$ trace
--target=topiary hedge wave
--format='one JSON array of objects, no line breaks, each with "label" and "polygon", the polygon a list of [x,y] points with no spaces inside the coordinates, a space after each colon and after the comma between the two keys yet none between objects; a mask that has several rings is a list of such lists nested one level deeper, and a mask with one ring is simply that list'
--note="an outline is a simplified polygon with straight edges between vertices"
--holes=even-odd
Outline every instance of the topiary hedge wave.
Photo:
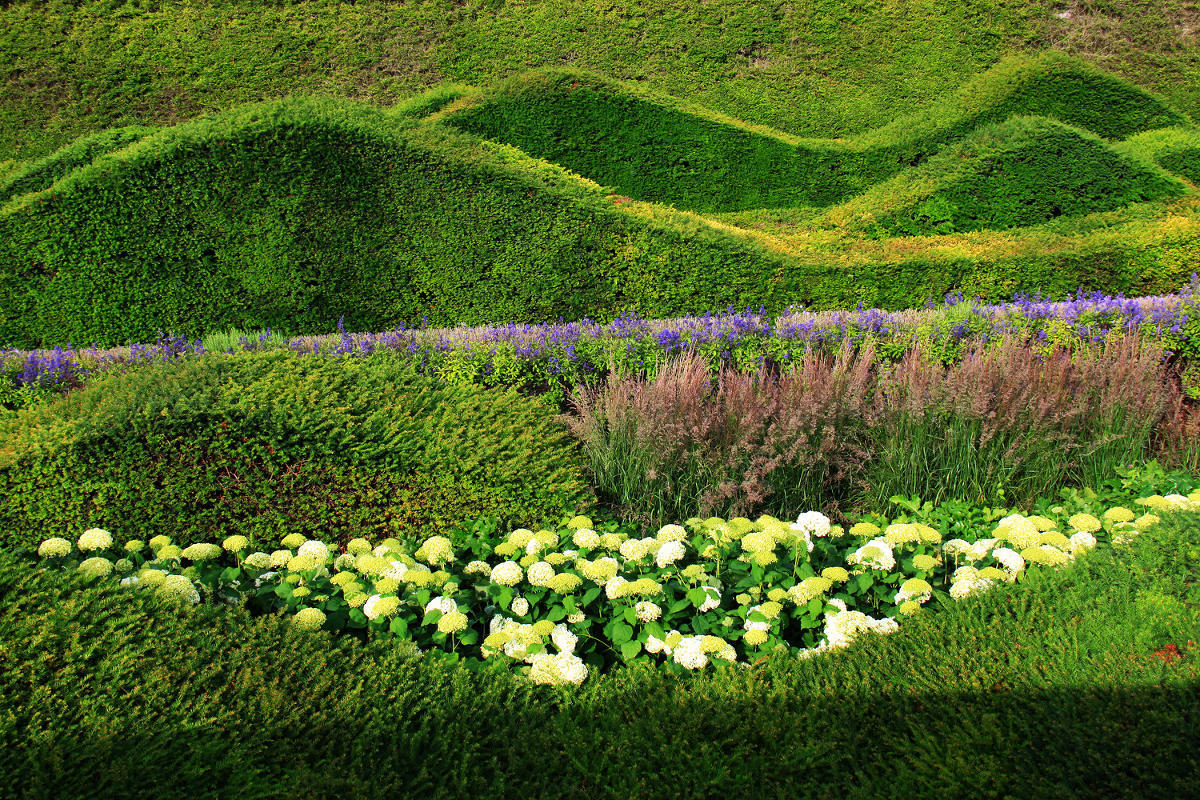
[{"label": "topiary hedge wave", "polygon": [[40,538],[81,527],[103,526],[128,539],[166,534],[187,543],[241,533],[267,546],[289,531],[345,539],[355,536],[430,535],[469,517],[488,516],[524,522],[554,518],[580,503],[594,501],[572,442],[547,408],[514,392],[443,386],[414,373],[403,357],[384,353],[365,358],[334,359],[278,351],[204,357],[107,376],[51,404],[19,413],[0,424],[0,486],[7,500],[0,511],[0,545],[21,548],[33,547]]}]

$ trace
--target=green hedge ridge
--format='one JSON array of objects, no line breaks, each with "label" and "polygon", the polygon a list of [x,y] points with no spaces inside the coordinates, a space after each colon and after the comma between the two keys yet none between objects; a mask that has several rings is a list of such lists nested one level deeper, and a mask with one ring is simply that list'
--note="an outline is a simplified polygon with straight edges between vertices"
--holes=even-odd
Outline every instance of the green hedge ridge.
[{"label": "green hedge ridge", "polygon": [[433,535],[469,516],[487,515],[502,519],[555,518],[577,503],[593,501],[573,443],[548,409],[511,391],[486,391],[464,386],[447,387],[415,374],[404,357],[384,352],[367,358],[339,359],[277,351],[203,357],[109,376],[40,409],[19,413],[0,423],[0,482],[7,499],[0,513],[0,544],[28,548],[41,538],[93,526],[106,527],[129,539],[164,534],[188,543],[241,533],[267,546],[289,531],[345,540],[354,536]]},{"label": "green hedge ridge", "polygon": [[97,157],[129,145],[154,132],[153,128],[141,126],[133,126],[102,131],[82,138],[48,156],[28,163],[0,179],[0,206],[12,199],[27,193],[44,190],[56,181],[79,167],[89,164]]},{"label": "green hedge ridge", "polygon": [[796,139],[768,129],[754,127],[645,92],[636,86],[578,72],[551,70],[523,75],[447,109],[443,121],[477,135],[514,145],[531,154],[559,164],[635,198],[668,203],[699,212],[834,204],[926,158],[977,129],[1016,116],[1046,116],[1110,139],[1122,139],[1136,132],[1185,123],[1186,119],[1151,94],[1074,59],[1051,54],[1036,58],[1011,58],[1000,63],[929,109],[849,140]]},{"label": "green hedge ridge", "polygon": [[1098,137],[1042,117],[1021,117],[984,129],[940,153],[920,167],[852,201],[848,205],[873,215],[873,220],[865,224],[872,236],[925,235],[1036,225],[1063,216],[1074,216],[1113,210],[1128,204],[1179,196],[1186,186],[1154,165],[1117,152]]},{"label": "green hedge ridge", "polygon": [[[17,798],[293,796],[345,799],[400,795],[455,799],[482,785],[495,797],[673,798],[687,796],[778,798],[868,798],[912,795],[979,796],[982,787],[1000,787],[1007,798],[1185,797],[1200,779],[1200,756],[1192,744],[1200,709],[1200,665],[1193,640],[1200,621],[1199,515],[1186,515],[1140,535],[1129,553],[1094,552],[1071,566],[916,616],[887,638],[867,637],[846,651],[806,661],[775,659],[748,671],[723,669],[677,678],[647,668],[619,669],[569,693],[525,684],[519,678],[408,658],[391,642],[362,646],[348,637],[298,633],[284,620],[212,606],[184,609],[108,582],[86,586],[80,578],[42,570],[8,553],[0,553],[0,604],[11,612],[0,632],[0,774]],[[1171,643],[1185,655],[1168,663],[1154,653]]]},{"label": "green hedge ridge", "polygon": [[1156,162],[1162,167],[1183,177],[1195,184],[1200,184],[1200,130],[1190,127],[1177,127],[1146,132],[1130,138],[1119,145],[1119,148]]}]

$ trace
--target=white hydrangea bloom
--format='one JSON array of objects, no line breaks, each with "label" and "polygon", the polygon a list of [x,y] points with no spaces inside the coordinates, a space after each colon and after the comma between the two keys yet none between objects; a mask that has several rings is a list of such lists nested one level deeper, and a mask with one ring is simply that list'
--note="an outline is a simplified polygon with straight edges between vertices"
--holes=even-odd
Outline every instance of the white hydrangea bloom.
[{"label": "white hydrangea bloom", "polygon": [[846,559],[848,563],[866,568],[890,571],[895,567],[896,563],[892,547],[885,538],[879,537],[871,540],[859,548]]},{"label": "white hydrangea bloom", "polygon": [[792,525],[792,529],[803,534],[806,540],[810,537],[825,537],[829,535],[831,527],[831,521],[822,513],[815,511],[809,511],[800,514],[797,519]]},{"label": "white hydrangea bloom", "polygon": [[621,587],[628,583],[628,580],[620,576],[615,576],[604,584],[606,596],[611,600],[615,599],[619,597]]},{"label": "white hydrangea bloom", "polygon": [[439,610],[443,615],[459,610],[456,602],[453,598],[442,596],[431,599],[425,606],[425,613],[435,610]]},{"label": "white hydrangea bloom", "polygon": [[698,609],[699,613],[705,613],[714,609],[721,605],[721,594],[718,588],[709,586],[703,587],[706,594],[706,599]]},{"label": "white hydrangea bloom", "polygon": [[1007,547],[999,547],[992,551],[991,555],[1009,572],[1014,574],[1021,571],[1025,566],[1025,559],[1016,551]]},{"label": "white hydrangea bloom", "polygon": [[330,559],[330,552],[326,544],[318,540],[306,540],[297,550],[298,555],[313,558],[319,565],[324,565],[328,563]]},{"label": "white hydrangea bloom", "polygon": [[675,662],[690,670],[700,669],[708,665],[709,658],[703,651],[702,638],[698,636],[692,636],[682,638],[672,651],[672,657]]},{"label": "white hydrangea bloom", "polygon": [[79,538],[77,544],[79,550],[84,551],[90,551],[110,548],[113,544],[113,538],[109,532],[100,528],[92,528],[85,531]]},{"label": "white hydrangea bloom", "polygon": [[655,621],[661,618],[662,610],[658,605],[650,601],[638,601],[635,607],[636,618],[642,622],[650,622]]},{"label": "white hydrangea bloom", "polygon": [[1082,552],[1096,547],[1097,543],[1096,537],[1092,533],[1080,531],[1072,535],[1069,540],[1072,555],[1077,555]]},{"label": "white hydrangea bloom", "polygon": [[666,540],[659,548],[655,556],[656,567],[662,569],[679,561],[685,556],[686,550],[684,542],[676,540]]},{"label": "white hydrangea bloom", "polygon": [[573,653],[579,637],[571,631],[566,625],[559,623],[551,634],[551,642],[563,653]]},{"label": "white hydrangea bloom", "polygon": [[505,586],[513,586],[520,582],[524,576],[523,570],[517,562],[509,561],[504,561],[492,568],[491,575],[491,579],[494,583]]},{"label": "white hydrangea bloom", "polygon": [[555,575],[555,571],[552,565],[545,561],[537,561],[529,566],[527,570],[527,580],[532,585],[542,587],[547,587]]}]

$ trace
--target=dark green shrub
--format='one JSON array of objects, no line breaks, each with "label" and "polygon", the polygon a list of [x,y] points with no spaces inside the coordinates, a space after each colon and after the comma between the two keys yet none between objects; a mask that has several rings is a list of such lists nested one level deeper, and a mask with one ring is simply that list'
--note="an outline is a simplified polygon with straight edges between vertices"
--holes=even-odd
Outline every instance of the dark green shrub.
[{"label": "dark green shrub", "polygon": [[0,517],[4,544],[26,546],[45,536],[93,526],[108,527],[120,536],[139,538],[161,533],[189,541],[241,533],[263,543],[293,531],[343,539],[358,535],[433,534],[467,518],[489,516],[530,525],[589,498],[573,446],[548,409],[513,392],[442,386],[415,374],[402,356],[383,354],[362,358],[309,357],[279,351],[259,354],[216,355],[109,376],[55,402],[14,415],[0,428],[0,485],[8,498]]},{"label": "dark green shrub", "polygon": [[983,129],[945,150],[908,174],[903,174],[851,202],[849,206],[872,214],[873,221],[864,223],[873,236],[926,235],[1035,225],[1057,218],[1112,210],[1130,204],[1183,194],[1185,185],[1152,165],[1118,153],[1097,137],[1046,118],[1023,117]]},{"label": "dark green shrub", "polygon": [[1191,127],[1177,127],[1151,131],[1133,137],[1120,144],[1121,148],[1156,162],[1165,169],[1183,177],[1195,184],[1200,184],[1200,131]]}]

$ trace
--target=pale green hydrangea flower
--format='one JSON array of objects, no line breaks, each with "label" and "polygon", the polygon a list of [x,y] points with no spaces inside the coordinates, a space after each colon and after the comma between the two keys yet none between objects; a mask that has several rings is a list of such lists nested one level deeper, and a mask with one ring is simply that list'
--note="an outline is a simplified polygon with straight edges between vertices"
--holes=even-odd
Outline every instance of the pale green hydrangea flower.
[{"label": "pale green hydrangea flower", "polygon": [[78,539],[77,546],[80,551],[91,551],[110,548],[113,546],[113,538],[109,532],[100,528],[92,528],[85,531]]},{"label": "pale green hydrangea flower", "polygon": [[43,558],[60,557],[64,557],[70,554],[72,547],[71,543],[67,540],[61,537],[51,537],[42,542],[39,546],[38,551],[38,555]]},{"label": "pale green hydrangea flower", "polygon": [[102,557],[90,557],[79,564],[78,571],[91,578],[101,578],[109,576],[113,571],[113,563],[107,559]]}]

